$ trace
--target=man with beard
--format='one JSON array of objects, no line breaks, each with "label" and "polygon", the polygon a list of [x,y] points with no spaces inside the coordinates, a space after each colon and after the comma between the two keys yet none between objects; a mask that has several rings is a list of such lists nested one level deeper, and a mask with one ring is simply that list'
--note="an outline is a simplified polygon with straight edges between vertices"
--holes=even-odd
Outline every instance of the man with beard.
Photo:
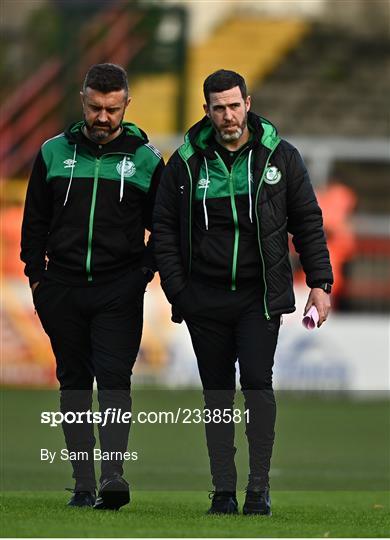
[{"label": "man with beard", "polygon": [[113,459],[102,460],[99,495],[95,501],[94,430],[90,415],[84,414],[82,423],[62,422],[68,454],[82,458],[72,460],[75,485],[69,506],[92,506],[96,509],[117,509],[129,502],[129,486],[123,478],[123,459],[127,448],[131,407],[130,382],[133,367],[140,345],[143,321],[143,301],[146,285],[154,277],[155,265],[150,239],[145,247],[145,228],[150,230],[155,194],[163,166],[161,155],[148,141],[147,135],[134,124],[123,121],[125,111],[130,101],[126,71],[114,64],[99,64],[91,67],[87,74],[80,94],[85,119],[70,126],[68,130],[45,142],[38,153],[28,185],[22,229],[21,254],[32,291],[34,304],[44,329],[50,338],[57,365],[57,375],[60,385],[60,408],[62,413],[86,413],[91,410],[93,382],[96,377],[101,416],[109,420],[99,424],[101,454]]},{"label": "man with beard", "polygon": [[276,408],[272,384],[272,371],[281,315],[295,310],[288,246],[288,231],[292,234],[295,247],[299,253],[310,291],[305,312],[314,305],[319,313],[318,327],[326,320],[330,307],[329,295],[333,278],[322,225],[322,217],[307,171],[297,150],[289,143],[281,139],[271,122],[250,112],[250,101],[244,79],[234,71],[218,70],[204,81],[205,117],[188,131],[184,143],[168,162],[157,195],[153,223],[156,259],[164,291],[173,308],[173,320],[180,323],[183,317],[189,330],[197,360],[205,400],[204,421],[214,492],[209,513],[237,513],[234,426],[237,416],[233,410],[235,387],[235,363],[238,358],[241,387],[244,394],[246,431],[249,447],[249,475],[243,512],[247,514],[270,515],[269,472],[273,445]]}]

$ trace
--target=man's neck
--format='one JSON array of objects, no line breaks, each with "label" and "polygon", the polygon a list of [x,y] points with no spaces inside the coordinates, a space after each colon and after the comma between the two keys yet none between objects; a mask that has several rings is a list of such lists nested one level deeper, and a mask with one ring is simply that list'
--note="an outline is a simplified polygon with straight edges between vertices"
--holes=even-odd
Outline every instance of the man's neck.
[{"label": "man's neck", "polygon": [[247,127],[246,127],[243,133],[239,139],[232,141],[226,141],[221,138],[218,132],[216,132],[215,137],[217,142],[222,146],[228,150],[233,152],[238,150],[247,143],[250,137],[250,133]]}]

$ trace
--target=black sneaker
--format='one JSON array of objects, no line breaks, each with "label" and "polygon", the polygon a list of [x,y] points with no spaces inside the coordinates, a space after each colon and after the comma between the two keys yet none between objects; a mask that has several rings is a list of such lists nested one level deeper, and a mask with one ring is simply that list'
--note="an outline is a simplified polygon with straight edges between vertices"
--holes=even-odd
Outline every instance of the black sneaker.
[{"label": "black sneaker", "polygon": [[106,510],[104,509],[117,510],[130,502],[129,484],[119,475],[110,478],[104,479],[101,483],[98,495],[94,507],[97,510]]},{"label": "black sneaker", "polygon": [[236,493],[233,491],[216,491],[210,493],[209,497],[212,501],[211,506],[207,513],[208,514],[238,514],[238,503],[236,497]]},{"label": "black sneaker", "polygon": [[95,491],[75,491],[71,490],[73,494],[67,505],[73,507],[93,507],[95,503],[96,498]]},{"label": "black sneaker", "polygon": [[247,490],[246,495],[245,502],[243,508],[243,515],[265,515],[270,516],[272,515],[271,508],[271,501],[269,492],[269,488],[266,488],[262,490]]}]

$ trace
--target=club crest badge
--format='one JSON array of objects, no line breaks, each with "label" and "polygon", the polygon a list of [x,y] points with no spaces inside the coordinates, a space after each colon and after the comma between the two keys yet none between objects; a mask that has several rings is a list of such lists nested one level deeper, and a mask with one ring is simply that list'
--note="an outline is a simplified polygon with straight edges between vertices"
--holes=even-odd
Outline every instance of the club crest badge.
[{"label": "club crest badge", "polygon": [[124,164],[122,159],[116,166],[116,169],[119,175],[122,175],[122,167],[123,169],[123,176],[127,178],[131,177],[135,174],[136,170],[136,166],[135,165],[132,161],[125,159]]},{"label": "club crest badge", "polygon": [[272,166],[267,169],[264,177],[264,181],[268,184],[273,185],[278,183],[281,179],[281,173],[276,166]]}]

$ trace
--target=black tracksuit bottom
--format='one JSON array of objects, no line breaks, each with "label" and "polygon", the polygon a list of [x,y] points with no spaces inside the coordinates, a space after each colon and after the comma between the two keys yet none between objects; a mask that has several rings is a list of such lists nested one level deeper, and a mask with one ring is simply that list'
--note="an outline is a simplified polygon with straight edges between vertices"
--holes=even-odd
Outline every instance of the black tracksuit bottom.
[{"label": "black tracksuit bottom", "polygon": [[234,291],[224,290],[211,287],[193,280],[179,295],[175,307],[183,316],[188,327],[196,356],[205,400],[205,408],[209,409],[213,418],[213,411],[217,411],[216,420],[205,424],[207,443],[213,484],[218,491],[236,491],[237,474],[234,459],[235,454],[234,437],[235,423],[218,421],[218,411],[233,410],[236,375],[235,365],[238,358],[240,374],[240,382],[245,400],[245,410],[246,432],[249,448],[249,468],[248,489],[260,489],[269,486],[269,471],[274,439],[274,430],[276,414],[276,405],[272,385],[272,370],[280,323],[280,316],[275,316],[268,320],[264,317],[263,291],[255,286]]},{"label": "black tracksuit bottom", "polygon": [[[131,411],[130,382],[132,371],[140,345],[143,321],[143,299],[146,282],[141,270],[135,270],[122,277],[111,282],[89,287],[69,286],[44,277],[34,292],[34,303],[43,327],[50,339],[57,366],[56,372],[60,385],[60,409],[62,413],[89,411],[92,407],[93,382],[96,377],[98,392],[99,409],[101,413],[110,408],[121,409],[122,413]],[[95,445],[94,424],[86,421],[84,415],[82,423],[62,423],[68,452],[87,452],[88,458],[71,460],[76,491],[90,491],[96,487],[93,450]],[[119,452],[123,455],[127,448],[130,423],[109,422],[104,426],[98,424],[101,452]],[[117,473],[123,475],[123,459],[101,460],[101,480]]]}]

